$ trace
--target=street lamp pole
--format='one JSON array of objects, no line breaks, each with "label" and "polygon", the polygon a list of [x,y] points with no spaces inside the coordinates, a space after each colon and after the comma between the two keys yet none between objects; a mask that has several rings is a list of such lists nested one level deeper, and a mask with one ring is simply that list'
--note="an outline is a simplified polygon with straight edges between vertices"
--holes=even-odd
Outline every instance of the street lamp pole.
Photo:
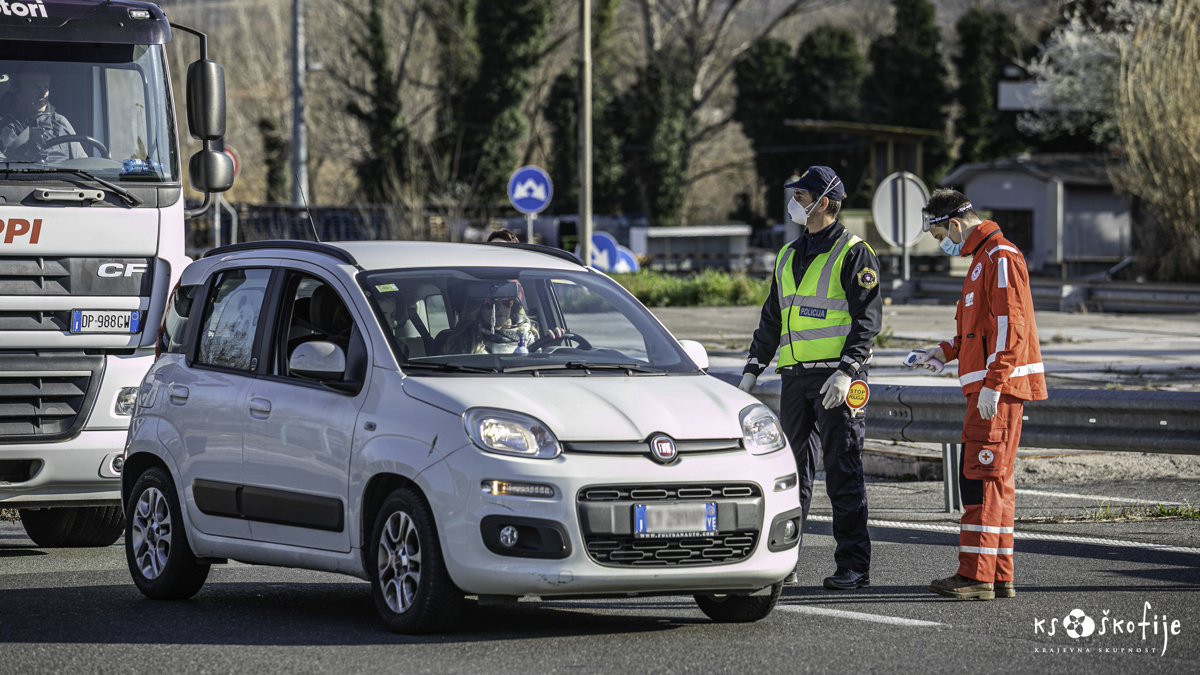
[{"label": "street lamp pole", "polygon": [[591,50],[591,0],[581,0],[580,21],[580,83],[581,87],[578,119],[579,131],[579,150],[578,154],[580,189],[579,194],[579,211],[578,233],[581,239],[580,248],[584,263],[590,266],[592,239],[592,75]]},{"label": "street lamp pole", "polygon": [[292,180],[291,189],[291,201],[294,206],[305,205],[308,189],[306,116],[305,92],[307,67],[306,58],[306,42],[304,24],[304,0],[293,0],[292,40],[293,44],[292,73],[293,114],[291,165]]}]

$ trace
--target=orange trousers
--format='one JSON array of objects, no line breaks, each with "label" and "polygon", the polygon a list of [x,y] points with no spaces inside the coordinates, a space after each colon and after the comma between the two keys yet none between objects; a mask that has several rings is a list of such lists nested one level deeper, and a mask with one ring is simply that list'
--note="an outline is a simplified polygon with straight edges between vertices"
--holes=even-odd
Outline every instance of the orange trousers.
[{"label": "orange trousers", "polygon": [[962,453],[960,457],[960,488],[964,509],[960,524],[958,575],[987,582],[1013,581],[1013,541],[1015,509],[1015,488],[1014,467],[1022,425],[1023,401],[1008,395],[1001,395],[996,414],[991,420],[982,420],[977,407],[978,393],[969,394],[962,436]]}]

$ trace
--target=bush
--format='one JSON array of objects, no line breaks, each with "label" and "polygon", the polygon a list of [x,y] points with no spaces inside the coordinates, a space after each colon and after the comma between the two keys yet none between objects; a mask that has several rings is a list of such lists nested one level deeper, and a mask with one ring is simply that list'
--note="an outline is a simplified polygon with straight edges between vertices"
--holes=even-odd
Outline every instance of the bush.
[{"label": "bush", "polygon": [[708,269],[683,277],[647,270],[629,274],[612,274],[612,278],[628,290],[644,304],[651,307],[686,306],[705,306],[762,305],[770,289],[771,278],[756,279],[743,273]]}]

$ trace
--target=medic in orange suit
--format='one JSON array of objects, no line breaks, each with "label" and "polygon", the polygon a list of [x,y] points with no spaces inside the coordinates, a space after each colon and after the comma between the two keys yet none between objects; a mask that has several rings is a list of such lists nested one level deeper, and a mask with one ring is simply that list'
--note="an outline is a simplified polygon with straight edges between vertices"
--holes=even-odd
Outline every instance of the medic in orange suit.
[{"label": "medic in orange suit", "polygon": [[1019,443],[1024,401],[1047,399],[1047,394],[1026,264],[1022,253],[1004,236],[996,222],[981,220],[966,197],[955,190],[936,190],[924,208],[925,225],[948,254],[972,258],[956,313],[957,336],[928,350],[915,350],[905,362],[939,371],[942,363],[959,360],[959,381],[968,402],[963,428],[960,482],[964,511],[960,525],[959,568],[954,576],[933,581],[929,591],[948,597],[984,599],[1015,597],[1013,554],[1015,494],[1014,464]]}]

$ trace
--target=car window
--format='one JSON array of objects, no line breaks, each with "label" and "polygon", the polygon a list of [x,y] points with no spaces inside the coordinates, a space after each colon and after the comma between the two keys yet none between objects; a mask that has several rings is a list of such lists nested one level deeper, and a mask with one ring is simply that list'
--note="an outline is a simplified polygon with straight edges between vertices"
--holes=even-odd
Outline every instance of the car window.
[{"label": "car window", "polygon": [[531,370],[570,371],[574,374],[654,374],[698,372],[675,340],[644,307],[607,276],[582,271],[509,268],[428,268],[371,272],[362,276],[362,283],[392,341],[393,348],[409,373],[432,374],[526,373]]},{"label": "car window", "polygon": [[205,306],[203,328],[200,335],[197,357],[198,363],[247,371],[251,370],[254,340],[270,275],[270,269],[238,269],[220,273],[217,277]]},{"label": "car window", "polygon": [[312,341],[330,341],[348,352],[354,330],[353,316],[333,285],[321,279],[302,273],[292,273],[284,284],[284,294],[280,312],[280,328],[275,337],[272,359],[271,374],[289,376],[288,360],[292,352],[301,344]]},{"label": "car window", "polygon": [[192,304],[200,285],[184,285],[176,288],[169,298],[159,336],[158,350],[160,354],[165,353],[182,353],[186,351],[187,345],[184,341],[187,335],[187,322],[191,309]]}]

